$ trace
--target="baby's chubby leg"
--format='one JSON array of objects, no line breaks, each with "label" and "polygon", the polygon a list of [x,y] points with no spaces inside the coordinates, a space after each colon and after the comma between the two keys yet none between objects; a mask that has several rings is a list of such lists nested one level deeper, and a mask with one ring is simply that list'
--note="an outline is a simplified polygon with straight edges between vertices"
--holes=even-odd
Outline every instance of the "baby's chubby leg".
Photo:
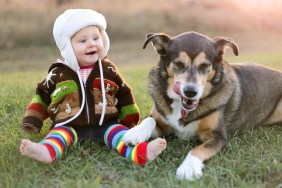
[{"label": "baby's chubby leg", "polygon": [[21,142],[20,148],[19,149],[21,154],[35,160],[45,163],[49,164],[54,162],[57,159],[62,156],[66,148],[72,145],[77,142],[78,138],[76,132],[72,127],[64,126],[58,126],[60,127],[56,127],[49,131],[49,132],[43,140],[38,143],[33,142],[27,139],[23,139]]},{"label": "baby's chubby leg", "polygon": [[148,161],[152,161],[156,159],[163,151],[166,147],[166,140],[161,138],[157,138],[149,142],[145,142],[134,144],[128,144],[128,145],[123,141],[123,137],[126,133],[126,132],[130,130],[128,127],[122,125],[117,122],[108,127],[104,134],[104,141],[106,145],[117,150],[120,155],[131,160],[140,165],[145,165]]},{"label": "baby's chubby leg", "polygon": [[19,149],[21,154],[35,160],[40,161],[40,162],[49,164],[52,163],[52,159],[48,149],[47,148],[47,147],[41,144],[37,143],[31,141],[26,139],[22,139],[21,144]]}]

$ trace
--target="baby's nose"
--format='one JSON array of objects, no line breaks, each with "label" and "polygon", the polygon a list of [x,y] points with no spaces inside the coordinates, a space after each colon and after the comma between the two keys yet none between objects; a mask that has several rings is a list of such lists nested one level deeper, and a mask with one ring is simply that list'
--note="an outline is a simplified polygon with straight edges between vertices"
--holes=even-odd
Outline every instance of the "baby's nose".
[{"label": "baby's nose", "polygon": [[88,43],[88,48],[94,47],[95,46],[95,42],[93,41],[92,41]]}]

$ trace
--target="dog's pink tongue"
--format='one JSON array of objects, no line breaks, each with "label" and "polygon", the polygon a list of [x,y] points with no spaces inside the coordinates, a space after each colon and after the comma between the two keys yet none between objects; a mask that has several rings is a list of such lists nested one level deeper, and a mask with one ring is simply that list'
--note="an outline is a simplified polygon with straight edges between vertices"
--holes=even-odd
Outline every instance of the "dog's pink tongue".
[{"label": "dog's pink tongue", "polygon": [[184,118],[188,117],[188,112],[185,110],[181,109],[181,114],[183,119]]},{"label": "dog's pink tongue", "polygon": [[180,82],[176,82],[176,83],[173,88],[173,91],[178,95],[180,95]]}]

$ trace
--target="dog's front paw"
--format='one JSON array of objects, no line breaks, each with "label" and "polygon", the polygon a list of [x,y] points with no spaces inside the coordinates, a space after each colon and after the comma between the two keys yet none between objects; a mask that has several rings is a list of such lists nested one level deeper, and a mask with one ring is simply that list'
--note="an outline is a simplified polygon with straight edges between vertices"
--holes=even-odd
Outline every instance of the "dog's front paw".
[{"label": "dog's front paw", "polygon": [[140,124],[128,130],[124,135],[122,139],[123,143],[124,141],[126,145],[135,145],[139,143],[141,143],[148,140],[149,139],[151,135],[153,130],[155,129],[156,123],[155,119],[149,117],[145,119],[140,123]]},{"label": "dog's front paw", "polygon": [[190,151],[185,159],[182,163],[178,168],[176,174],[177,178],[181,180],[187,179],[185,180],[194,181],[192,180],[198,179],[202,177],[202,170],[204,166],[203,162],[195,156],[191,155],[191,151]]}]

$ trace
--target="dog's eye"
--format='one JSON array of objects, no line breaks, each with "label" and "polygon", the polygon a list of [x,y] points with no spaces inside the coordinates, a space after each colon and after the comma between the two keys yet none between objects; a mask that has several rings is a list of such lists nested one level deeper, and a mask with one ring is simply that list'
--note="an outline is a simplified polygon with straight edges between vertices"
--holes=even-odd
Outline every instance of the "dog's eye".
[{"label": "dog's eye", "polygon": [[200,70],[205,70],[212,65],[209,63],[202,63],[199,67]]},{"label": "dog's eye", "polygon": [[173,64],[178,68],[185,68],[185,66],[183,62],[179,61],[174,61]]}]

